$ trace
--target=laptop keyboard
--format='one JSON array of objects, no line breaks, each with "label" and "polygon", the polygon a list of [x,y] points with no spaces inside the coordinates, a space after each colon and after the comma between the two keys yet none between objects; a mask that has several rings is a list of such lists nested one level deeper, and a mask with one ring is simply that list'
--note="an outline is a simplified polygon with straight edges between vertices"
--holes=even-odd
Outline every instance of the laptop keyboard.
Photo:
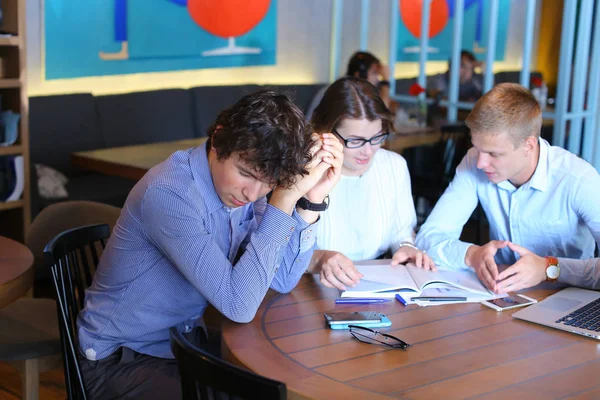
[{"label": "laptop keyboard", "polygon": [[600,332],[600,297],[584,306],[561,318],[556,321],[556,323],[563,323],[569,326]]}]

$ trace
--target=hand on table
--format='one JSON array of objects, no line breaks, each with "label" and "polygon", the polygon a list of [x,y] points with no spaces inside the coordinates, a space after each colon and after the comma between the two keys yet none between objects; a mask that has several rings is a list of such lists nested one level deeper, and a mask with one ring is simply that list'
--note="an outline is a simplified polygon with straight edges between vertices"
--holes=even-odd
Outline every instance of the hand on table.
[{"label": "hand on table", "polygon": [[311,272],[315,273],[319,273],[321,283],[327,287],[345,290],[347,286],[353,287],[359,282],[363,275],[357,270],[353,262],[341,253],[334,251],[319,250],[315,252],[316,262]]},{"label": "hand on table", "polygon": [[527,249],[515,244],[508,242],[508,247],[520,255],[520,259],[514,264],[497,275],[496,293],[514,292],[526,288],[537,285],[546,279],[546,259],[531,252]]},{"label": "hand on table", "polygon": [[498,278],[498,267],[494,259],[494,257],[499,249],[504,248],[508,245],[509,241],[502,241],[494,240],[482,246],[473,245],[468,248],[465,258],[466,265],[474,269],[481,282],[489,289],[496,292],[496,282]]}]

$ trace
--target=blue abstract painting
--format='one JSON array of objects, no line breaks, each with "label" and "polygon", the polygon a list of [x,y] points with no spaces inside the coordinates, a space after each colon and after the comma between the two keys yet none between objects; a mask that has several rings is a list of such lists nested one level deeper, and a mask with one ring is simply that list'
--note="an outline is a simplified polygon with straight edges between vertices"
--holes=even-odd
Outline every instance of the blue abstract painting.
[{"label": "blue abstract painting", "polygon": [[273,65],[276,61],[276,30],[277,0],[45,0],[44,7],[45,78],[49,80],[82,77],[179,70],[266,65]]},{"label": "blue abstract painting", "polygon": [[[432,0],[431,5],[431,11],[429,37],[428,60],[449,60],[451,54],[454,19],[456,12],[455,0]],[[462,40],[462,49],[471,51],[479,59],[484,59],[488,43],[488,28],[490,21],[490,0],[464,0],[464,10]],[[421,0],[393,0],[400,2],[400,11],[397,38],[397,61],[419,61],[420,43]],[[510,12],[510,0],[499,0],[499,8],[498,12],[496,46],[494,57],[496,61],[504,61],[506,44],[508,23]]]}]

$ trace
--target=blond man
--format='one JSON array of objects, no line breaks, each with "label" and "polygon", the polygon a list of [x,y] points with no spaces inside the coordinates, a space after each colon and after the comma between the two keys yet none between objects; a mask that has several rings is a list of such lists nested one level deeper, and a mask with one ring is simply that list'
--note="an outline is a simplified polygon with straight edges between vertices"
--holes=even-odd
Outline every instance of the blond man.
[{"label": "blond man", "polygon": [[[457,168],[455,177],[420,230],[416,242],[418,247],[426,250],[439,266],[472,268],[487,287],[499,293],[518,290],[533,286],[545,280],[592,288],[600,288],[600,263],[593,256],[595,246],[600,240],[600,176],[592,166],[568,151],[551,145],[540,137],[542,118],[538,103],[529,91],[519,85],[508,83],[497,85],[476,103],[466,122],[471,131],[473,146]],[[490,225],[490,243],[480,246],[458,240],[462,229],[479,202],[482,206]],[[510,265],[503,272],[498,272],[498,264]]]}]

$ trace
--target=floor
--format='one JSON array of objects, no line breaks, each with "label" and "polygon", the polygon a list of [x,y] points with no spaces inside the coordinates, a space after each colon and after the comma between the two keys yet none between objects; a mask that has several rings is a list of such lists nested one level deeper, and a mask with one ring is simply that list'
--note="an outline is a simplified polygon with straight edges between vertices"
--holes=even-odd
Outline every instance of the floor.
[{"label": "floor", "polygon": [[[65,400],[67,396],[66,393],[62,368],[56,368],[40,374],[40,379],[39,400]],[[22,395],[20,374],[8,364],[0,362],[0,400],[20,400]]]}]

